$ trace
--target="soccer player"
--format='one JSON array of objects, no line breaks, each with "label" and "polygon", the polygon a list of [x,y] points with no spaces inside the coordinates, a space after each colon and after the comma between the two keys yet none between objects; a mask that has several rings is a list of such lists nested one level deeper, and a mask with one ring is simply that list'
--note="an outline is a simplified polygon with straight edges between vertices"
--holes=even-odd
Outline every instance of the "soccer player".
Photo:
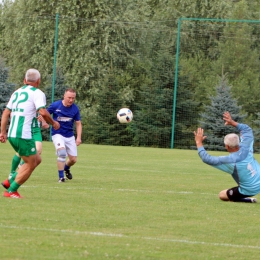
[{"label": "soccer player", "polygon": [[[8,137],[9,142],[17,153],[21,156],[25,163],[18,169],[18,173],[13,175],[10,181],[10,187],[4,192],[4,196],[12,198],[21,198],[21,195],[17,191],[20,186],[29,178],[33,171],[41,162],[41,158],[36,150],[35,141],[32,137],[32,129],[31,131],[32,122],[36,115],[37,110],[47,123],[52,125],[54,129],[59,129],[60,126],[58,122],[53,120],[49,113],[45,108],[46,104],[46,95],[38,88],[40,83],[40,74],[38,70],[34,69],[28,69],[25,75],[24,83],[25,85],[17,90],[13,93],[2,115],[1,122],[0,142],[5,143]],[[11,114],[9,130],[7,136],[6,129]]]},{"label": "soccer player", "polygon": [[[82,126],[81,121],[79,108],[74,103],[76,97],[76,93],[74,89],[69,88],[65,90],[63,99],[52,103],[47,109],[49,113],[53,115],[53,119],[58,121],[60,123],[60,127],[58,130],[52,128],[52,140],[56,150],[57,157],[57,163],[59,182],[65,182],[64,171],[67,179],[71,180],[73,176],[70,171],[70,167],[76,163],[77,159],[77,148],[81,143]],[[73,130],[74,122],[76,126],[76,131],[77,137],[75,138]],[[67,156],[68,158],[66,162]]]},{"label": "soccer player", "polygon": [[224,137],[224,141],[225,147],[230,154],[226,156],[212,156],[207,153],[203,146],[203,142],[206,138],[203,128],[199,128],[194,133],[196,143],[199,155],[204,163],[205,163],[230,174],[236,182],[238,186],[228,189],[222,190],[219,194],[219,198],[224,201],[243,202],[256,202],[256,198],[250,198],[260,192],[260,164],[254,159],[253,150],[254,137],[252,130],[248,125],[235,122],[232,118],[229,112],[224,112],[223,119],[225,121],[225,125],[229,125],[237,128],[240,133],[240,141],[239,136],[233,133],[229,134]]}]

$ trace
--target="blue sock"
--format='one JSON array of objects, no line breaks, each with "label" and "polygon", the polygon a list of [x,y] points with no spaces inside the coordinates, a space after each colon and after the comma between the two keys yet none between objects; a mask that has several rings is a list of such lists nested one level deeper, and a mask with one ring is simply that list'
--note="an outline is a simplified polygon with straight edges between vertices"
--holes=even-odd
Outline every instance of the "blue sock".
[{"label": "blue sock", "polygon": [[65,171],[70,169],[70,165],[69,167],[66,163],[64,169]]},{"label": "blue sock", "polygon": [[59,170],[58,173],[59,175],[59,179],[64,178],[64,170]]},{"label": "blue sock", "polygon": [[249,198],[242,198],[241,197],[240,202],[251,203],[252,203],[252,200]]}]

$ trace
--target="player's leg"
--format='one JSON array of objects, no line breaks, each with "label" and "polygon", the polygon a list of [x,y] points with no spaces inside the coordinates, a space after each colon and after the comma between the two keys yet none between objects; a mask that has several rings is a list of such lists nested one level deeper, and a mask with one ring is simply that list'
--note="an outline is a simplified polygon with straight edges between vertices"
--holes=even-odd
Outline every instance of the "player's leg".
[{"label": "player's leg", "polygon": [[58,155],[57,160],[57,166],[58,170],[59,182],[65,182],[64,173],[64,168],[66,160],[67,154],[65,148],[66,147],[62,147],[60,148],[56,151],[57,157]]},{"label": "player's leg", "polygon": [[37,153],[40,155],[41,155],[42,151],[42,142],[40,141],[35,141]]},{"label": "player's leg", "polygon": [[20,186],[28,179],[35,168],[40,164],[41,160],[40,156],[38,155],[36,150],[35,141],[32,139],[28,140],[24,139],[9,138],[9,142],[13,147],[20,155],[24,161],[25,163],[18,170],[18,172],[15,178],[10,185],[10,186],[6,192],[5,190],[4,196],[7,197],[15,198],[19,198],[21,197],[19,193],[17,191]]},{"label": "player's leg", "polygon": [[67,155],[65,147],[64,139],[61,135],[57,134],[53,136],[52,135],[52,140],[56,150],[57,160],[57,164],[58,172],[59,182],[65,182],[64,173],[64,168],[66,160]]},{"label": "player's leg", "polygon": [[35,141],[36,149],[38,154],[41,155],[42,151],[42,136],[40,127],[37,127],[33,129],[33,138]]},{"label": "player's leg", "polygon": [[15,154],[12,160],[11,168],[10,173],[8,177],[8,179],[7,179],[1,183],[4,188],[7,189],[10,187],[10,183],[13,181],[17,174],[17,172],[16,171],[21,160],[21,158],[18,153],[15,153]]},{"label": "player's leg", "polygon": [[[33,135],[33,139],[35,140],[36,148],[37,151],[40,156],[42,152],[42,138],[41,131],[39,127],[36,128],[35,127],[32,133]],[[24,162],[22,159],[19,164],[19,168],[20,167],[24,164]]]},{"label": "player's leg", "polygon": [[253,203],[257,202],[256,198],[249,198],[253,196],[254,195],[245,195],[240,193],[238,187],[234,187],[229,189],[221,191],[219,194],[219,198],[224,201],[240,202],[244,202]]},{"label": "player's leg", "polygon": [[73,137],[65,139],[66,150],[68,155],[68,158],[66,163],[64,169],[67,179],[71,180],[73,177],[70,171],[70,167],[74,165],[77,161],[77,148],[75,140],[75,139],[74,135]]},{"label": "player's leg", "polygon": [[17,152],[13,157],[11,167],[10,174],[10,178],[12,174],[16,171],[21,160],[21,158],[19,154]]},{"label": "player's leg", "polygon": [[64,167],[64,171],[67,178],[67,179],[71,180],[73,177],[71,172],[70,171],[70,167],[74,165],[75,164],[77,160],[77,156],[71,156],[69,153],[68,155],[68,159]]},{"label": "player's leg", "polygon": [[24,164],[19,168],[18,173],[15,179],[16,182],[20,185],[27,181],[27,180],[30,176],[35,168],[41,163],[41,158],[38,153],[33,155],[27,156],[22,156],[23,160],[24,160]]},{"label": "player's leg", "polygon": [[225,189],[227,190],[222,190],[219,194],[219,198],[224,201],[229,201],[229,199],[227,195],[227,191],[229,190]]},{"label": "player's leg", "polygon": [[[41,155],[42,151],[42,142],[40,141],[35,141],[37,153],[40,155]],[[24,164],[24,160],[22,158],[19,164],[19,168],[20,167]]]}]

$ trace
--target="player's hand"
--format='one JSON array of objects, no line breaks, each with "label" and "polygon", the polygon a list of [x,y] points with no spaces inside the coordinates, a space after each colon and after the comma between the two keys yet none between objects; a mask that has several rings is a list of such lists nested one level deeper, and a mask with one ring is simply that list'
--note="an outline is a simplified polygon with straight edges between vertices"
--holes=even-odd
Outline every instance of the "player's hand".
[{"label": "player's hand", "polygon": [[78,146],[82,143],[81,139],[77,138],[76,141],[76,145]]},{"label": "player's hand", "polygon": [[41,122],[45,122],[45,121],[41,115],[40,114],[37,118],[38,121]]},{"label": "player's hand", "polygon": [[196,131],[194,131],[194,133],[195,141],[198,149],[200,147],[203,146],[203,142],[207,137],[208,136],[204,136],[204,130],[202,128],[198,128],[196,133]]},{"label": "player's hand", "polygon": [[7,140],[7,135],[5,134],[0,133],[0,141],[1,143],[5,143]]},{"label": "player's hand", "polygon": [[225,121],[225,125],[229,125],[231,123],[232,119],[232,118],[229,112],[227,111],[223,113],[223,120]]},{"label": "player's hand", "polygon": [[57,130],[61,127],[60,126],[59,122],[55,121],[54,120],[54,124],[52,125],[55,130]]},{"label": "player's hand", "polygon": [[235,127],[238,123],[233,120],[229,112],[227,111],[223,113],[223,120],[225,121],[225,125],[230,125]]}]

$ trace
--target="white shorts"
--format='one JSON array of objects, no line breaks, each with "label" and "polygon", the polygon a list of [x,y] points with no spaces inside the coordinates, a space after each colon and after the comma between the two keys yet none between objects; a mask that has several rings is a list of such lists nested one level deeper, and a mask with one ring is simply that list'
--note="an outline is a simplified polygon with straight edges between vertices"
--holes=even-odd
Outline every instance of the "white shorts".
[{"label": "white shorts", "polygon": [[59,134],[54,134],[56,135],[52,136],[52,140],[55,147],[56,151],[63,147],[66,149],[67,154],[71,155],[72,156],[77,156],[77,146],[75,141],[75,137],[73,136],[68,138],[64,137],[63,136]]}]

